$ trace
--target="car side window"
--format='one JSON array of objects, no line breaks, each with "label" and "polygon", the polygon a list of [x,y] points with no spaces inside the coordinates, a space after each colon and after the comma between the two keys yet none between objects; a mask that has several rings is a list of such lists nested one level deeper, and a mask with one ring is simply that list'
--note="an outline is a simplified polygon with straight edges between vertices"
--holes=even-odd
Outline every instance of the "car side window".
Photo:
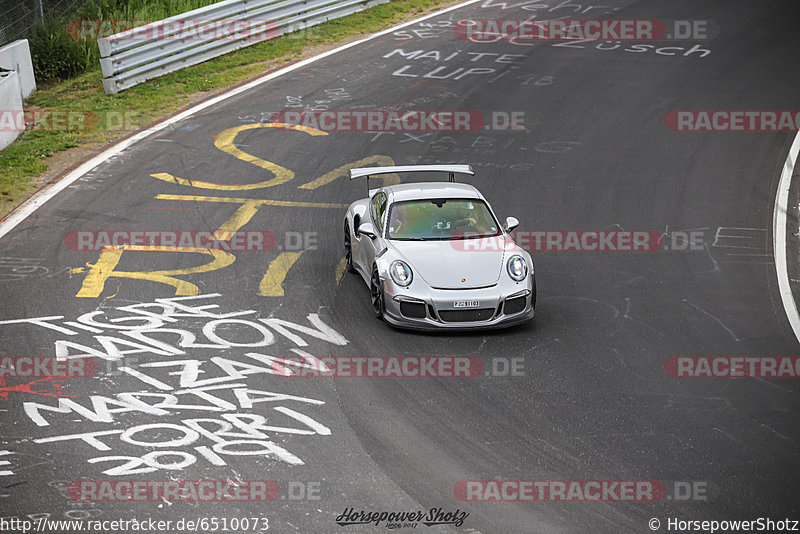
[{"label": "car side window", "polygon": [[371,215],[376,228],[379,234],[383,234],[383,219],[386,208],[386,195],[382,192],[378,192],[373,198],[371,204]]},{"label": "car side window", "polygon": [[383,220],[385,215],[387,204],[387,198],[384,193],[380,193],[380,197],[378,201],[377,213],[378,217],[378,229],[381,234],[383,233],[383,226],[384,228]]},{"label": "car side window", "polygon": [[377,221],[378,219],[377,214],[377,210],[379,194],[375,194],[371,200],[370,207],[370,215],[373,222],[377,228]]}]

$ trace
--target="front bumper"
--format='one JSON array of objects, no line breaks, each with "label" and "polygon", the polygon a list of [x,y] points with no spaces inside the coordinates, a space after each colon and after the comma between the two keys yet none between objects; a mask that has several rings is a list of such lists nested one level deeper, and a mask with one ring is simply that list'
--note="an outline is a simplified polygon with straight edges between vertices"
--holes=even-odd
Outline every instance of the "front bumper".
[{"label": "front bumper", "polygon": [[[529,276],[523,281],[518,283],[510,280],[502,281],[491,287],[459,290],[449,289],[434,289],[421,284],[416,287],[405,288],[398,286],[389,278],[383,281],[385,311],[384,319],[395,327],[423,330],[455,330],[499,328],[507,327],[528,321],[534,317],[536,294],[535,277]],[[472,301],[473,306],[461,308],[454,307],[457,301]]]}]

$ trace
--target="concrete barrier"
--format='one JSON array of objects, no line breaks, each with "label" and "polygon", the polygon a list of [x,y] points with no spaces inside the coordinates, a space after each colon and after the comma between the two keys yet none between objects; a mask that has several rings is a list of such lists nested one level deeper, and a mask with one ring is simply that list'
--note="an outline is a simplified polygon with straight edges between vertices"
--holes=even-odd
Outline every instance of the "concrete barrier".
[{"label": "concrete barrier", "polygon": [[28,41],[23,38],[0,48],[0,151],[7,147],[24,131],[20,126],[23,110],[23,100],[31,94],[36,88],[33,68]]},{"label": "concrete barrier", "polygon": [[18,128],[18,124],[17,120],[22,112],[22,93],[17,72],[8,70],[0,71],[0,152],[9,145],[22,133]]},{"label": "concrete barrier", "polygon": [[22,99],[27,98],[36,89],[36,85],[29,45],[27,39],[20,39],[0,48],[0,68],[16,71],[19,77],[19,86],[21,90]]}]

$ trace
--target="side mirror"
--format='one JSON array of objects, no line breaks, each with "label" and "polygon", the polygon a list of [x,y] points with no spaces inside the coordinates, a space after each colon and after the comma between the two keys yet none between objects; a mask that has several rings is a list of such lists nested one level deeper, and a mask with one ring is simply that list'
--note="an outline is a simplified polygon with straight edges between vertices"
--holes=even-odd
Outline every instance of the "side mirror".
[{"label": "side mirror", "polygon": [[376,230],[373,224],[369,222],[362,222],[358,228],[358,233],[366,235],[373,239],[377,236]]},{"label": "side mirror", "polygon": [[505,232],[509,232],[513,230],[517,227],[519,226],[519,221],[514,217],[508,217],[506,218],[505,227]]}]

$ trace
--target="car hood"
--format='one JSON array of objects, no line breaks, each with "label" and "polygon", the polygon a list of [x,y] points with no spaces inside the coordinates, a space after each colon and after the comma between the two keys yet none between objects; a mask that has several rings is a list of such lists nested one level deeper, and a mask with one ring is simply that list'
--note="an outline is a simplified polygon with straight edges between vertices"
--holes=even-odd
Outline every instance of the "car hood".
[{"label": "car hood", "polygon": [[508,239],[505,235],[482,239],[431,241],[403,241],[391,240],[391,245],[407,262],[411,267],[415,276],[421,276],[431,287],[446,289],[464,289],[490,286],[497,283],[503,269],[504,252],[502,244]]}]

